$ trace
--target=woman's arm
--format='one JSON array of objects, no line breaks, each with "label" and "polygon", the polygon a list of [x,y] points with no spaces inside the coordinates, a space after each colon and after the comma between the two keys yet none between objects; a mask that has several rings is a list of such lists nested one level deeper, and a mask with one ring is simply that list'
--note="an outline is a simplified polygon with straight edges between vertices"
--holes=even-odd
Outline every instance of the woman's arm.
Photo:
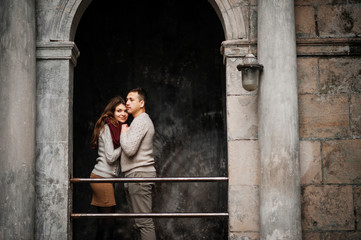
[{"label": "woman's arm", "polygon": [[104,154],[105,152],[106,161],[110,164],[115,162],[120,157],[121,151],[122,150],[121,147],[119,147],[115,149],[114,148],[112,137],[111,135],[109,126],[106,124],[104,127],[104,131],[101,135],[101,137],[104,143]]}]

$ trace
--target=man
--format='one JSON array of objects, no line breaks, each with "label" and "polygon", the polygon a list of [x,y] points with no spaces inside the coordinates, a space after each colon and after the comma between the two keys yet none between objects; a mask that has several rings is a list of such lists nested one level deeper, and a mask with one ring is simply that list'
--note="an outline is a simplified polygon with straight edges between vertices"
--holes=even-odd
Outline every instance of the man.
[{"label": "man", "polygon": [[[121,163],[122,172],[124,173],[125,177],[156,177],[156,171],[154,166],[153,147],[154,126],[150,118],[145,109],[146,99],[146,92],[140,88],[129,90],[126,100],[126,106],[128,113],[133,115],[134,119],[129,128],[126,124],[122,125],[122,129],[120,143],[122,148]],[[127,200],[129,206],[130,212],[137,213],[148,213],[152,212],[152,191],[155,183],[144,182],[139,183],[124,183]],[[156,240],[154,223],[152,218],[135,218],[135,224],[137,228],[139,228],[142,240]]]}]

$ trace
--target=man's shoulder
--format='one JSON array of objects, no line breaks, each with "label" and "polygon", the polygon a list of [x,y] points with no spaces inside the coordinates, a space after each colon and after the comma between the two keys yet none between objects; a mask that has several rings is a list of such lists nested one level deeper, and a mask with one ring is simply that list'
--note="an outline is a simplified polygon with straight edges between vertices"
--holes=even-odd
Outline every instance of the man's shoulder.
[{"label": "man's shoulder", "polygon": [[145,112],[141,114],[132,121],[147,122],[149,121],[152,122],[152,121],[149,115]]},{"label": "man's shoulder", "polygon": [[152,127],[153,123],[150,117],[147,113],[142,113],[142,114],[135,118],[134,119],[131,124],[131,127],[133,124],[133,126],[137,125],[138,126],[142,126],[147,125],[147,126],[151,125]]}]

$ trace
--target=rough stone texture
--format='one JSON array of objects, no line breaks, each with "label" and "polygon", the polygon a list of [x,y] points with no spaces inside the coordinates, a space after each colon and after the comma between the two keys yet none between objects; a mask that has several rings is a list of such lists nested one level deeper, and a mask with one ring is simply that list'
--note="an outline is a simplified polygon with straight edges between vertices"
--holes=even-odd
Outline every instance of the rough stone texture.
[{"label": "rough stone texture", "polygon": [[265,66],[261,78],[258,99],[259,137],[260,161],[260,221],[261,239],[301,239],[300,184],[299,151],[299,136],[297,82],[297,70],[295,28],[294,15],[294,2],[285,0],[277,1],[260,0],[258,4],[258,54],[259,62]]},{"label": "rough stone texture", "polygon": [[359,14],[361,11],[361,4],[350,4],[346,5],[322,5],[318,6],[318,22],[320,37],[351,37],[360,36],[361,30],[361,15]]},{"label": "rough stone texture", "polygon": [[361,93],[361,70],[360,72],[361,58],[331,58],[329,59],[320,59],[320,93],[326,94],[353,93]]},{"label": "rough stone texture", "polygon": [[361,230],[361,186],[354,186],[353,188],[354,196],[353,196],[355,212],[356,216],[356,220],[357,230]]},{"label": "rough stone texture", "polygon": [[296,6],[295,9],[295,13],[296,33],[297,37],[314,37],[316,36],[315,31],[316,30],[315,21],[314,14],[315,16],[314,9],[312,6]]},{"label": "rough stone texture", "polygon": [[231,240],[259,240],[260,238],[260,234],[256,232],[240,232],[234,233],[236,232],[231,232],[228,239]]},{"label": "rough stone texture", "polygon": [[348,97],[343,95],[323,95],[319,96],[315,95],[299,95],[299,112],[300,134],[300,138],[335,138],[346,137],[350,135],[349,120],[349,110]]},{"label": "rough stone texture", "polygon": [[246,139],[256,139],[257,137],[258,124],[257,111],[257,96],[227,96],[227,126],[228,138],[229,140]]},{"label": "rough stone texture", "polygon": [[[73,92],[72,75],[72,66],[69,60],[47,61],[39,59],[37,66],[38,89],[37,108],[37,133],[36,137],[37,141],[36,182],[36,229],[35,233],[36,239],[67,239],[70,231],[70,202],[71,196],[69,180],[72,169],[72,151],[71,147],[72,139],[72,96]],[[48,51],[53,51],[57,49],[51,49]],[[60,55],[59,58],[65,57]]]},{"label": "rough stone texture", "polygon": [[46,0],[40,0],[36,2],[37,31],[37,42],[60,41],[68,40],[73,41],[74,39],[76,28],[81,17],[86,8],[92,0],[54,0],[50,1]]},{"label": "rough stone texture", "polygon": [[250,40],[257,40],[258,24],[258,7],[251,7],[250,9],[251,13],[250,20]]},{"label": "rough stone texture", "polygon": [[227,95],[239,95],[250,94],[254,92],[249,92],[244,89],[242,85],[242,72],[237,70],[237,65],[242,64],[243,62],[242,58],[227,58],[226,71],[227,75],[226,82],[226,89]]},{"label": "rough stone texture", "polygon": [[244,89],[242,85],[242,72],[237,70],[237,65],[242,64],[243,62],[243,58],[227,58],[227,62],[226,67],[227,77],[226,81],[227,81],[226,89],[227,95],[256,95],[258,91],[257,90],[257,89],[251,92]]},{"label": "rough stone texture", "polygon": [[37,151],[38,161],[36,166],[37,170],[36,177],[36,183],[37,189],[36,193],[37,197],[36,211],[36,239],[66,239],[69,231],[68,225],[69,221],[70,206],[69,199],[71,195],[69,195],[69,174],[68,170],[69,166],[64,159],[69,159],[69,154],[68,143],[37,143]]},{"label": "rough stone texture", "polygon": [[343,0],[295,0],[295,5],[310,5],[314,6],[312,5],[327,4],[335,4],[342,3],[345,1]]},{"label": "rough stone texture", "polygon": [[354,230],[355,222],[354,210],[353,205],[352,186],[308,186],[304,188],[302,195],[302,222],[303,230],[323,231],[334,230],[332,231],[341,230]]},{"label": "rough stone texture", "polygon": [[318,142],[304,141],[300,141],[300,170],[301,184],[317,184],[321,183],[322,177],[321,154],[320,147],[320,143]]},{"label": "rough stone texture", "polygon": [[208,2],[212,5],[220,17],[224,29],[225,35],[226,40],[241,39],[246,38],[246,32],[245,28],[246,26],[244,20],[243,12],[241,6],[242,0],[222,0],[224,1],[209,0]]},{"label": "rough stone texture", "polygon": [[328,141],[323,143],[322,146],[324,181],[326,183],[353,184],[361,184],[361,139],[357,139],[355,140],[350,140]]},{"label": "rough stone texture", "polygon": [[[72,147],[73,137],[72,127],[73,93],[73,65],[76,61],[77,55],[74,43],[69,41],[73,36],[74,27],[78,22],[82,13],[89,1],[65,0],[56,0],[52,1],[41,0],[36,1],[37,33],[38,46],[37,51],[37,116],[36,137],[37,147],[36,152],[37,156],[36,163],[36,196],[35,239],[67,239],[71,236],[70,221],[71,194],[69,181],[72,171],[72,165],[73,151]],[[82,7],[78,8],[81,2]]]},{"label": "rough stone texture", "polygon": [[303,232],[302,235],[302,239],[305,240],[323,240],[322,235],[321,237],[321,233],[309,232]]},{"label": "rough stone texture", "polygon": [[351,98],[351,126],[352,136],[355,137],[360,138],[361,136],[361,95],[352,95]]},{"label": "rough stone texture", "polygon": [[258,146],[258,142],[256,141],[240,140],[242,141],[228,141],[228,168],[229,184],[230,186],[243,185],[259,185],[259,169]]},{"label": "rough stone texture", "polygon": [[329,232],[324,234],[324,240],[360,240],[361,238],[361,232]]},{"label": "rough stone texture", "polygon": [[260,231],[259,218],[259,190],[258,186],[229,186],[228,200],[229,206],[229,231],[232,232],[255,231]]},{"label": "rough stone texture", "polygon": [[298,89],[298,93],[301,94],[310,93],[315,94],[313,93],[318,93],[318,59],[316,58],[298,58],[297,61],[297,67]]},{"label": "rough stone texture", "polygon": [[36,120],[35,116],[36,98],[36,87],[35,30],[35,0],[20,1],[8,0],[0,0],[0,7],[0,123],[0,220],[0,239],[13,240],[29,240],[34,239],[35,188],[35,130]]}]

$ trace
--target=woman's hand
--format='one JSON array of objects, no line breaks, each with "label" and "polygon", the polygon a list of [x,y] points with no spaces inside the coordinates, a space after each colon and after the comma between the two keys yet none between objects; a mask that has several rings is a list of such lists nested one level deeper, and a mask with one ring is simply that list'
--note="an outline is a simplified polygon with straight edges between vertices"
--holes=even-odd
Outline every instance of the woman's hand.
[{"label": "woman's hand", "polygon": [[126,124],[122,124],[122,127],[121,132],[127,132],[129,130],[129,126]]}]

